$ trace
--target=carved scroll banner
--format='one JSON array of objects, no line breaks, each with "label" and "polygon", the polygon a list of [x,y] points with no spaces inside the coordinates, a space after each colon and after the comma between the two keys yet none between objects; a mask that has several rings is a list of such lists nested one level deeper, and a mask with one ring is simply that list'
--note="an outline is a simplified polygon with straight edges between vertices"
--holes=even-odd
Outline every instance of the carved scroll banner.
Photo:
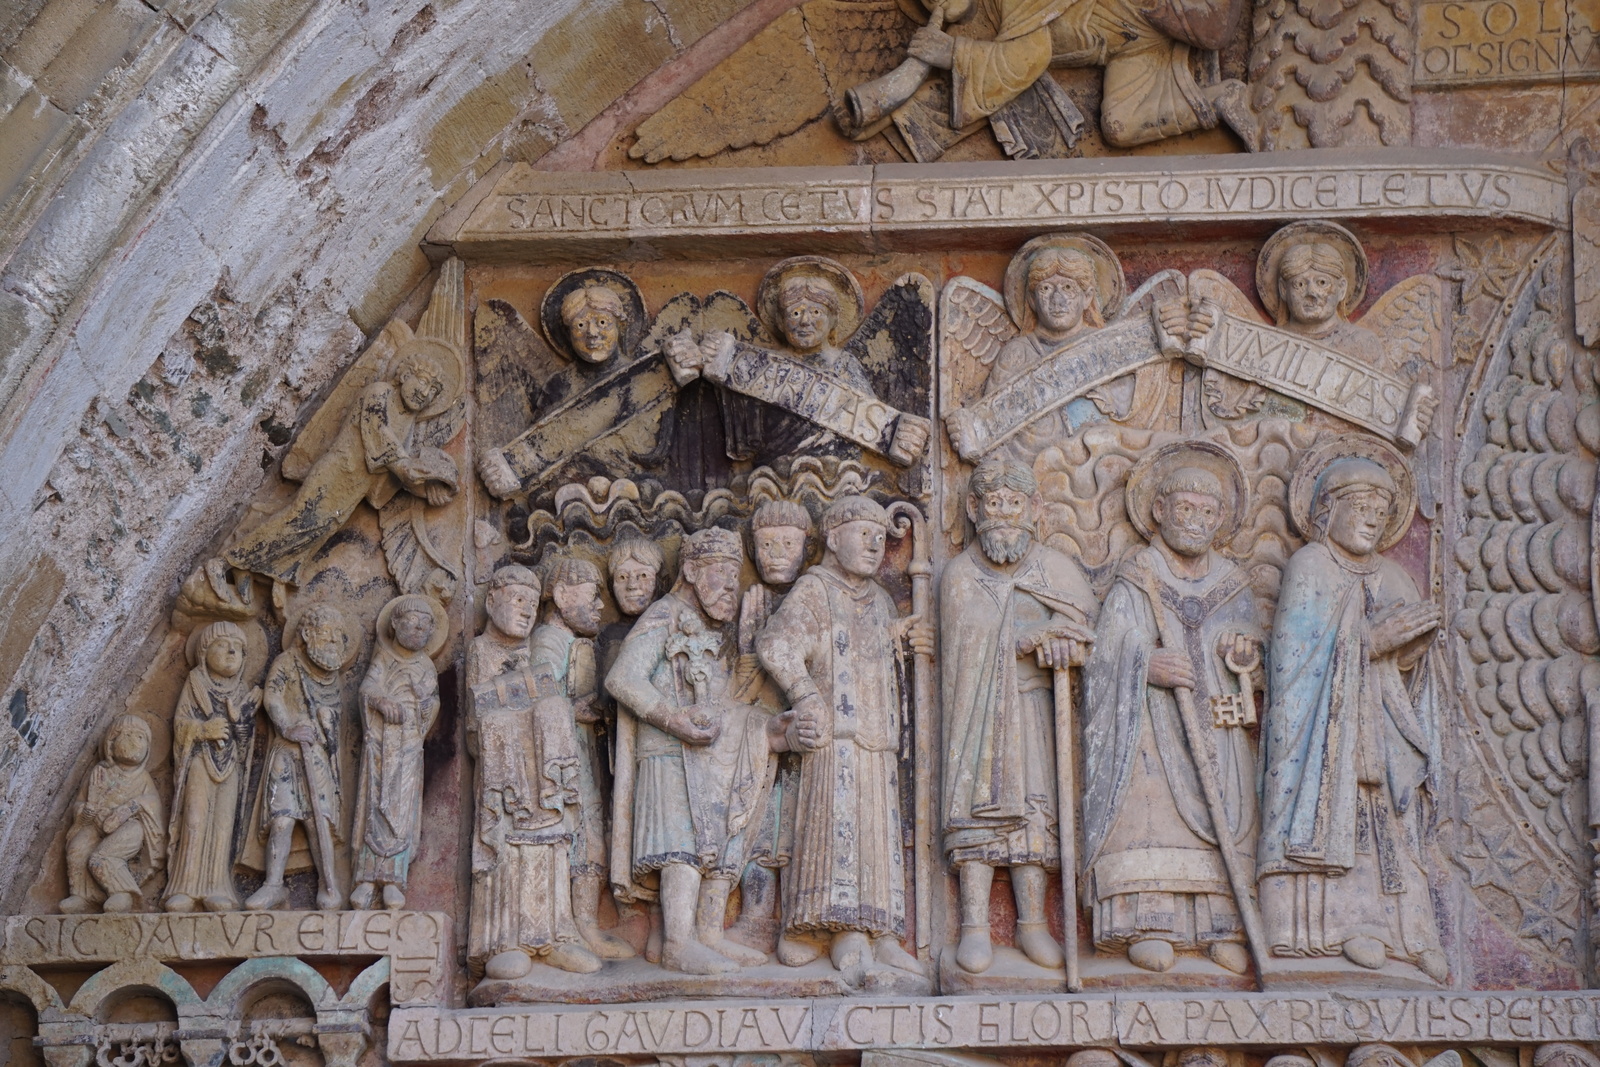
[{"label": "carved scroll banner", "polygon": [[1042,417],[1096,387],[1164,358],[1156,339],[1154,324],[1143,315],[1110,325],[1067,347],[976,403],[947,413],[946,420],[960,426],[961,458],[973,462]]},{"label": "carved scroll banner", "polygon": [[1319,343],[1313,338],[1225,314],[1216,328],[1198,344],[1191,343],[1187,354],[1208,366],[1306,402],[1329,413],[1395,440],[1414,445],[1422,437],[1415,416],[1416,398],[1429,388],[1425,383],[1407,383],[1352,355]]},{"label": "carved scroll banner", "polygon": [[[508,465],[520,480],[563,469],[566,462],[588,450],[599,439],[615,432],[621,418],[637,419],[667,405],[674,394],[669,374],[662,360],[654,352],[617,370],[541,416],[538,421],[501,450]],[[575,427],[586,431],[574,434]]]},{"label": "carved scroll banner", "polygon": [[897,441],[902,426],[919,426],[925,432],[917,439],[925,441],[929,420],[897,410],[870,394],[833,375],[784,354],[745,343],[735,343],[725,359],[719,359],[706,368],[707,377],[738,392],[786,410],[905,466],[913,462],[921,451],[913,452]]}]

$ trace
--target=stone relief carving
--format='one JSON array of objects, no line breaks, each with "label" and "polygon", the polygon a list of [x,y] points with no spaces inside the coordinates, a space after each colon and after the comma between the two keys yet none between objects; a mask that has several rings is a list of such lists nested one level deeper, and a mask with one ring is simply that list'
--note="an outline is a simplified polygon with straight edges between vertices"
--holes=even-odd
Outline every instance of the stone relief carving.
[{"label": "stone relief carving", "polygon": [[448,641],[450,625],[442,604],[423,594],[406,594],[387,603],[376,621],[377,645],[359,692],[363,734],[352,844],[355,850],[351,907],[366,910],[380,897],[384,908],[399,909],[405,906],[404,893],[421,826],[423,789],[423,743],[435,724],[440,708],[437,673],[432,659]]},{"label": "stone relief carving", "polygon": [[[1480,1010],[1465,924],[1547,922],[1544,958],[1579,971],[1576,885],[1592,882],[1586,778],[1595,669],[1593,360],[1569,340],[1558,267],[1534,264],[1500,287],[1514,309],[1484,336],[1489,367],[1448,367],[1441,277],[1400,277],[1361,314],[1369,278],[1402,275],[1412,261],[1335,223],[1302,220],[1248,246],[1256,261],[1113,245],[1083,233],[1050,233],[981,253],[934,298],[932,252],[740,261],[709,297],[681,263],[481,271],[469,353],[465,268],[447,264],[418,328],[388,327],[300,435],[300,484],[182,586],[189,672],[175,690],[170,777],[145,717],[115,718],[71,814],[58,925],[6,934],[47,944],[40,967],[97,936],[71,922],[99,908],[146,940],[146,901],[220,923],[165,960],[228,959],[227,938],[265,937],[274,955],[320,956],[305,931],[392,918],[393,932],[438,906],[465,925],[459,962],[443,915],[415,958],[392,952],[390,976],[425,956],[389,1041],[408,1060],[625,1054],[596,1044],[632,1001],[766,996],[760,1006],[666,1007],[633,1030],[679,1024],[686,1048],[699,1011],[727,1050],[791,1052],[930,1044],[958,1006],[969,1045],[1074,1049],[1076,1064],[1109,1063],[1111,1043],[1165,1050],[1165,1064],[1243,1067],[1239,1045],[1284,1067],[1332,1063],[1406,1065],[1439,1055],[1440,1041],[1380,1045],[1347,1018],[1336,1041],[1299,1013],[1398,988],[1444,999],[1372,997],[1414,1013]],[[1288,1019],[1255,1041],[1234,1011],[1271,1002]],[[357,473],[360,492],[329,511],[325,461]],[[290,1041],[260,1030],[232,1042],[258,1059]],[[1491,883],[1487,869],[1538,851],[1533,871]],[[447,1030],[481,1021],[489,1046],[450,1046]],[[475,554],[457,559],[446,527],[474,523]],[[1523,900],[1479,905],[1477,877]],[[995,996],[997,1016],[934,993]],[[469,446],[486,494],[458,479]],[[1589,1062],[1546,1043],[1534,1062]],[[912,54],[943,50],[945,38],[917,33]],[[991,39],[947,36],[955,56]]]},{"label": "stone relief carving", "polygon": [[[67,881],[71,894],[58,905],[63,914],[82,914],[99,907],[107,913],[132,911],[143,899],[143,885],[166,866],[167,829],[164,804],[149,771],[151,732],[147,722],[135,715],[125,714],[114,719],[101,744],[102,758],[89,773],[73,810],[66,846]],[[138,862],[143,869],[137,875],[132,864]]]}]

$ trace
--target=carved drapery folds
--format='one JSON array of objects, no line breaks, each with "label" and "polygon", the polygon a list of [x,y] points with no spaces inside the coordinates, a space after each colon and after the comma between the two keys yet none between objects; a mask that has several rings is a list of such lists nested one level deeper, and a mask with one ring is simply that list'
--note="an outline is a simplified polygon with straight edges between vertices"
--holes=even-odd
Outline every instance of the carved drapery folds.
[{"label": "carved drapery folds", "polygon": [[[105,1056],[264,1056],[304,1036],[328,1062],[353,1057],[383,1016],[291,969],[313,1008],[288,1028],[192,1024],[217,1012],[174,980],[184,960],[222,960],[240,984],[293,956],[389,982],[391,1060],[695,1055],[702,1025],[724,1051],[814,1055],[881,1046],[1068,1049],[1086,1067],[1113,1044],[1164,1050],[1173,1064],[1244,1067],[1246,1050],[1289,1063],[1467,1062],[1448,1048],[1497,1046],[1600,1033],[1583,998],[1548,996],[1541,1031],[1515,1031],[1532,1010],[1485,991],[1536,970],[1552,988],[1582,976],[1594,816],[1588,774],[1600,656],[1594,597],[1595,361],[1573,338],[1555,238],[1504,237],[1527,261],[1498,264],[1472,203],[1460,202],[1461,233],[1392,239],[1351,208],[1166,247],[1139,233],[1006,225],[958,256],[894,244],[864,253],[833,231],[828,256],[789,246],[749,259],[686,236],[678,258],[568,263],[445,260],[416,326],[387,325],[305,425],[255,507],[181,585],[166,640],[126,712],[110,717],[63,826],[50,913],[9,920],[3,963],[25,972],[143,955],[176,1015],[148,1033],[98,1018]],[[1279,196],[1405,198],[1412,180],[1244,174]],[[460,231],[470,250],[504,209],[531,218],[532,194],[494,185]],[[1144,179],[1155,202],[1220,197],[1224,176]],[[890,224],[928,188],[857,188],[872,223]],[[1114,215],[1106,181],[1078,174],[1068,199]],[[803,192],[749,187],[739,204],[784,206]],[[668,1002],[622,1029],[635,1001]],[[1586,1057],[1545,1041],[1544,1062]]]}]

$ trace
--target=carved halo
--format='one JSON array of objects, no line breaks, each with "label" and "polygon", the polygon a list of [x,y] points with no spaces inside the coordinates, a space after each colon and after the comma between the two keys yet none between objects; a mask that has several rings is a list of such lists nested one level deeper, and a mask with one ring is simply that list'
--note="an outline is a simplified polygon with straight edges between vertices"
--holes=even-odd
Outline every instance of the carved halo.
[{"label": "carved halo", "polygon": [[1418,502],[1415,480],[1406,459],[1395,447],[1376,437],[1364,434],[1338,435],[1318,444],[1303,454],[1294,471],[1288,491],[1290,515],[1302,537],[1309,541],[1315,539],[1312,521],[1317,483],[1325,470],[1337,460],[1354,457],[1366,459],[1381,465],[1388,473],[1396,486],[1396,497],[1389,522],[1376,547],[1379,552],[1387,550],[1399,542],[1409,527]]},{"label": "carved halo", "polygon": [[568,294],[577,289],[596,286],[610,290],[621,300],[626,318],[619,331],[618,352],[625,357],[635,351],[648,325],[646,308],[640,291],[631,278],[617,271],[604,268],[582,268],[565,273],[548,288],[540,304],[540,325],[545,338],[554,349],[575,362],[588,363],[573,350],[566,325],[561,317],[561,306]]},{"label": "carved halo", "polygon": [[242,679],[259,678],[267,665],[268,646],[266,635],[259,622],[254,619],[233,620],[208,617],[197,622],[185,641],[185,655],[188,666],[192,668],[199,664],[201,653],[199,646],[200,636],[209,625],[215,622],[231,621],[243,631],[245,638],[245,659],[240,674]]},{"label": "carved halo", "polygon": [[431,405],[415,414],[418,421],[440,415],[454,404],[461,394],[464,378],[460,355],[454,347],[442,341],[427,337],[415,336],[401,344],[386,366],[386,376],[391,380],[404,360],[411,355],[422,355],[439,368],[442,386],[441,392]]},{"label": "carved halo", "polygon": [[1359,240],[1349,230],[1333,222],[1310,220],[1291,223],[1275,232],[1264,244],[1257,260],[1256,275],[1257,291],[1263,305],[1279,325],[1284,325],[1287,317],[1279,295],[1278,282],[1282,258],[1293,245],[1308,241],[1326,243],[1337,249],[1345,264],[1345,275],[1349,283],[1347,295],[1338,308],[1338,313],[1347,319],[1351,310],[1359,306],[1365,293],[1369,273],[1367,256]]},{"label": "carved halo", "polygon": [[377,617],[375,628],[379,643],[399,655],[410,655],[409,651],[397,646],[391,633],[390,624],[393,613],[403,603],[418,602],[430,612],[434,621],[434,630],[428,646],[425,651],[430,659],[436,656],[448,640],[450,626],[445,607],[432,597],[422,594],[405,594],[388,601],[380,611]]},{"label": "carved halo", "polygon": [[1125,494],[1126,510],[1131,522],[1146,540],[1154,540],[1157,530],[1152,514],[1152,508],[1160,486],[1170,473],[1186,467],[1195,467],[1212,473],[1224,488],[1224,515],[1213,542],[1217,546],[1227,545],[1237,533],[1248,510],[1249,486],[1238,460],[1224,446],[1208,441],[1173,441],[1148,453],[1132,468],[1127,478]]},{"label": "carved halo", "polygon": [[[360,654],[363,642],[363,632],[358,620],[348,611],[339,608],[339,615],[343,622],[343,631],[346,638],[346,656],[340,665],[339,670],[348,669]],[[283,630],[283,644],[286,649],[298,640],[298,630],[304,614],[314,605],[308,603],[302,607],[297,607],[287,616]]]},{"label": "carved halo", "polygon": [[1126,279],[1120,260],[1112,249],[1099,239],[1087,234],[1044,234],[1031,239],[1020,248],[1008,265],[1003,284],[1004,298],[1008,312],[1020,331],[1026,333],[1035,327],[1034,315],[1026,294],[1027,274],[1034,256],[1047,248],[1076,252],[1088,257],[1095,269],[1097,295],[1102,319],[1108,322],[1120,311],[1126,294]]},{"label": "carved halo", "polygon": [[860,284],[851,271],[839,262],[824,256],[804,255],[783,260],[773,266],[763,277],[757,290],[757,309],[764,323],[776,339],[784,336],[781,326],[782,314],[779,298],[783,283],[791,277],[807,276],[824,280],[841,294],[840,311],[829,339],[830,344],[840,344],[853,335],[865,313],[865,297]]}]

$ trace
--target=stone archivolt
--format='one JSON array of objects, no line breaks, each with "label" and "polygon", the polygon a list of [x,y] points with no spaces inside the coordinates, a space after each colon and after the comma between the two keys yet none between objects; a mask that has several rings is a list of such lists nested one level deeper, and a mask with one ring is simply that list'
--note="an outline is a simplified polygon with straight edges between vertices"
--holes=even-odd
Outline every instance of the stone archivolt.
[{"label": "stone archivolt", "polygon": [[[1592,589],[1597,369],[1570,329],[1557,265],[1521,265],[1471,364],[1453,360],[1473,297],[1448,287],[1444,236],[1421,230],[1403,258],[1373,222],[1393,215],[1477,231],[1501,208],[1542,231],[1568,225],[1567,190],[1522,161],[1370,154],[1359,159],[1259,158],[1090,173],[1075,163],[916,176],[856,170],[585,181],[511,168],[431,242],[449,249],[418,325],[390,323],[301,430],[277,483],[181,587],[163,660],[107,729],[41,885],[61,911],[7,919],[0,989],[31,1004],[50,1063],[392,1062],[854,1055],[928,1062],[1073,1049],[1072,1063],[1249,1063],[1424,1062],[1593,1061],[1594,997],[1488,992],[1537,970],[1553,989],[1582,980],[1591,829],[1586,782],[1600,651]],[[886,113],[908,139],[932,129],[927,61]],[[997,133],[1037,94],[1027,78],[989,111]],[[1165,250],[1141,226],[1217,226]],[[137,994],[169,1004],[170,1018],[136,1018],[116,1007]],[[683,258],[622,257],[628,241],[655,242]],[[1215,255],[1226,241],[1255,254],[1254,270]],[[942,37],[918,32],[910,53],[938,57]]]}]

